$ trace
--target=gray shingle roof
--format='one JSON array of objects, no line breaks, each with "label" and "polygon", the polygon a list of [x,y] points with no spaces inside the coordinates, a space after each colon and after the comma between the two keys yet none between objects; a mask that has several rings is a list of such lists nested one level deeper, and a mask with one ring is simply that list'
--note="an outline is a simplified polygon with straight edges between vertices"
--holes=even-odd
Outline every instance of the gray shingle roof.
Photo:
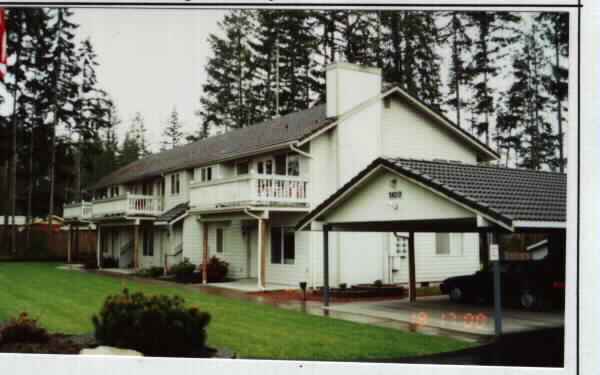
[{"label": "gray shingle roof", "polygon": [[121,168],[109,175],[102,178],[96,183],[88,188],[93,190],[115,184],[120,184],[157,176],[163,173],[213,163],[247,153],[297,140],[332,122],[335,118],[326,118],[325,105],[319,105],[309,109],[285,115],[275,119],[271,119],[255,125],[220,135],[214,136],[189,144],[148,156]]},{"label": "gray shingle roof", "polygon": [[184,202],[186,203],[181,203],[175,206],[167,211],[163,213],[159,216],[156,219],[157,222],[166,222],[168,223],[184,214],[188,209],[189,207],[189,202]]},{"label": "gray shingle roof", "polygon": [[302,228],[308,223],[323,214],[336,199],[350,189],[372,170],[380,166],[385,166],[401,174],[414,179],[437,190],[458,201],[504,222],[510,224],[517,221],[566,222],[567,185],[566,174],[558,173],[448,162],[393,158],[378,158],[300,220],[296,228]]},{"label": "gray shingle roof", "polygon": [[402,170],[411,172],[430,182],[433,186],[441,186],[468,200],[484,206],[510,220],[537,221],[566,221],[567,183],[566,174],[550,172],[455,163],[391,158],[386,159]]}]

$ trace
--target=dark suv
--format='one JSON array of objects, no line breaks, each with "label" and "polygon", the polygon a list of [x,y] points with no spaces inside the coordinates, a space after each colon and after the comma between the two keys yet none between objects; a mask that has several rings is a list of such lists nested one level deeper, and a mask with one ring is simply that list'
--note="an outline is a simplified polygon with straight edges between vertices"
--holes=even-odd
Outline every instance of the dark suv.
[{"label": "dark suv", "polygon": [[[505,261],[501,263],[501,278],[502,300],[503,304],[521,306],[529,310],[540,310],[563,307],[565,294],[565,269],[564,264],[542,260],[537,261]],[[472,275],[451,277],[443,281],[440,288],[443,293],[449,295],[451,301],[459,303],[469,302],[474,303],[482,302],[487,303],[493,303],[493,270],[491,266]]]}]

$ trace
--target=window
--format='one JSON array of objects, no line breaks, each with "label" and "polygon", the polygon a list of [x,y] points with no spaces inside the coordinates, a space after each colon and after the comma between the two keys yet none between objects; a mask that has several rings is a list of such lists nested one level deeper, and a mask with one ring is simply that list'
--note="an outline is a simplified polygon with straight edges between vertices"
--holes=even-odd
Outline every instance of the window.
[{"label": "window", "polygon": [[236,164],[236,172],[238,176],[241,175],[245,175],[249,173],[249,165],[248,161],[244,161]]},{"label": "window", "polygon": [[143,255],[146,256],[153,256],[154,254],[153,241],[153,234],[152,230],[144,230],[143,233]]},{"label": "window", "polygon": [[450,255],[450,233],[436,233],[436,255]]},{"label": "window", "polygon": [[200,180],[203,182],[207,182],[212,180],[212,167],[205,167],[201,168],[201,176]]},{"label": "window", "polygon": [[299,176],[300,172],[299,156],[296,154],[288,154],[287,159],[287,175],[290,176]]},{"label": "window", "polygon": [[278,155],[276,156],[275,157],[275,174],[278,175],[285,175],[286,173],[286,155]]},{"label": "window", "polygon": [[223,253],[224,245],[223,228],[217,228],[216,231],[216,246],[215,246],[217,254],[218,253]]},{"label": "window", "polygon": [[178,173],[176,173],[171,175],[171,195],[178,195],[180,192],[180,174]]},{"label": "window", "polygon": [[295,260],[295,241],[293,228],[277,227],[273,227],[271,230],[271,264],[294,264]]},{"label": "window", "polygon": [[109,196],[112,197],[117,197],[119,194],[119,186],[117,185],[115,186],[111,186],[110,188],[110,192]]}]

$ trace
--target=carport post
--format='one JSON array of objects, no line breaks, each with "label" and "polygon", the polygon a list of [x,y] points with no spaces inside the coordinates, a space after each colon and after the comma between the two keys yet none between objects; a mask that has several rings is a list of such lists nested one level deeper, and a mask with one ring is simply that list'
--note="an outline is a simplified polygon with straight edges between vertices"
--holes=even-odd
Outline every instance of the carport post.
[{"label": "carport post", "polygon": [[327,225],[323,225],[323,248],[324,260],[323,264],[324,268],[323,273],[324,277],[323,290],[323,300],[324,306],[329,306],[329,243],[328,239],[330,227],[326,224]]},{"label": "carport post", "polygon": [[414,232],[410,231],[409,234],[409,276],[409,302],[416,302],[416,286],[415,253]]},{"label": "carport post", "polygon": [[[502,321],[501,290],[501,286],[500,251],[498,253],[499,258],[494,261],[493,268],[494,294],[494,321],[495,335],[499,337],[502,333]],[[491,238],[490,244],[498,244],[498,232],[492,232],[490,236]]]}]

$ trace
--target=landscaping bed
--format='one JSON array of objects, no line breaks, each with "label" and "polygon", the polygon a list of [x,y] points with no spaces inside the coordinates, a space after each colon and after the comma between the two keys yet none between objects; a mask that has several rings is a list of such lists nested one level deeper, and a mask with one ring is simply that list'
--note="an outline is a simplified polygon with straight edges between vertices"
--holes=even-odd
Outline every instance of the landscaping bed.
[{"label": "landscaping bed", "polygon": [[[374,292],[370,291],[369,288],[362,289],[359,287],[355,287],[342,289],[338,288],[329,289],[335,293],[330,295],[330,302],[335,303],[373,301],[405,298],[408,296],[406,288],[403,287],[404,293],[389,287],[388,290],[381,290]],[[321,288],[317,290],[306,292],[306,298],[304,298],[302,290],[297,289],[259,292],[250,292],[247,294],[264,297],[278,301],[300,301],[304,300],[309,301],[322,301]],[[439,288],[427,287],[425,288],[417,288],[417,297],[441,295]]]}]

